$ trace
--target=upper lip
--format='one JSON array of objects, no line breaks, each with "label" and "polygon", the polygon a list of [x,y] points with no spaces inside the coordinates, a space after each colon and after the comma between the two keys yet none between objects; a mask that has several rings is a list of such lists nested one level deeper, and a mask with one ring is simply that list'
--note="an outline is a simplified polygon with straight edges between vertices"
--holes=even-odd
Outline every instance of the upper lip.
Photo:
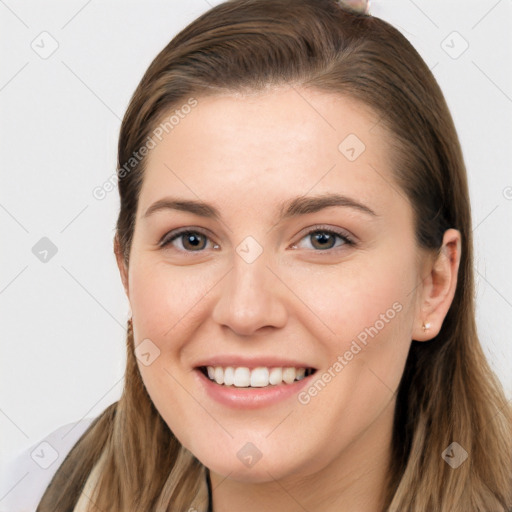
[{"label": "upper lip", "polygon": [[316,369],[311,365],[295,359],[283,358],[272,356],[260,356],[248,357],[232,355],[217,355],[215,356],[198,361],[194,366],[195,367],[219,366],[224,367],[246,367],[250,369],[258,367],[283,367],[308,368]]}]

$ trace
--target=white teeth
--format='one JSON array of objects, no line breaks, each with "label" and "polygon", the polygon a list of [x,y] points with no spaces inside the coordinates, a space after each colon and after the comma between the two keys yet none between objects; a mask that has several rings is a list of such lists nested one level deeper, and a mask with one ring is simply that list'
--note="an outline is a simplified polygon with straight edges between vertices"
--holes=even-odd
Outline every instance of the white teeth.
[{"label": "white teeth", "polygon": [[288,367],[283,369],[283,381],[288,384],[293,382],[295,379],[295,368],[292,368]]},{"label": "white teeth", "polygon": [[[240,387],[265,387],[271,385],[277,385],[283,383],[290,384],[297,380],[302,380],[306,375],[306,368],[282,367],[257,367],[251,370],[247,367],[228,367],[224,368],[219,366],[207,366],[207,374],[210,379],[221,385]],[[308,376],[312,370],[307,370]]]},{"label": "white teeth", "polygon": [[214,377],[215,381],[219,384],[222,384],[224,380],[224,373],[222,368],[220,367],[215,367],[214,372]]},{"label": "white teeth", "polygon": [[[250,384],[250,375],[251,373],[248,367],[237,367],[234,371],[234,381],[233,383],[235,387],[248,387]],[[223,371],[222,367],[216,367],[216,369],[220,369],[220,371]]]},{"label": "white teeth", "polygon": [[251,371],[250,386],[253,387],[263,387],[268,386],[269,382],[269,372],[268,368],[262,367],[255,368]]},{"label": "white teeth", "polygon": [[282,381],[282,368],[272,368],[270,372],[269,379],[269,383],[273,385],[280,384]]},{"label": "white teeth", "polygon": [[232,367],[226,367],[224,371],[224,384],[229,386],[234,384],[234,368]]}]

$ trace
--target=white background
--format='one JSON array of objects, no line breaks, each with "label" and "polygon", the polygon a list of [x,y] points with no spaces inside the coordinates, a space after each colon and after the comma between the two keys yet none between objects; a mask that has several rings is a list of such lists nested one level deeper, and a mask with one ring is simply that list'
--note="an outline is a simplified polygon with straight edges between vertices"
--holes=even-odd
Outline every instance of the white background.
[{"label": "white background", "polygon": [[[0,110],[1,179],[0,198],[0,303],[1,327],[0,392],[0,460],[9,459],[62,425],[97,415],[120,396],[125,362],[125,329],[128,307],[111,248],[118,207],[117,189],[100,202],[91,193],[115,172],[119,124],[133,92],[147,66],[174,34],[216,2],[201,0],[173,1],[85,1],[49,2],[0,0]],[[426,0],[372,1],[371,12],[391,22],[409,38],[434,72],[447,98],[463,147],[470,182],[476,252],[478,327],[485,353],[512,398],[512,256],[512,174],[511,170],[512,116],[512,1],[506,0],[431,2]],[[31,249],[42,237],[48,237],[59,250],[47,263],[40,262]],[[55,52],[43,60],[30,45],[49,52],[53,39],[59,44]],[[453,59],[468,44],[467,51]]]}]

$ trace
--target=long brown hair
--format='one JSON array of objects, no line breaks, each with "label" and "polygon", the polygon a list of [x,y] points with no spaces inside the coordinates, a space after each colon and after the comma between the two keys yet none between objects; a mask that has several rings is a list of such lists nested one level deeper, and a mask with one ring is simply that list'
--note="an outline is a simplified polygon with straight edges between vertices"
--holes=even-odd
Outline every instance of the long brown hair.
[{"label": "long brown hair", "polygon": [[[390,468],[384,510],[391,512],[505,512],[512,508],[512,411],[498,379],[491,370],[479,342],[475,322],[473,261],[471,216],[465,166],[454,124],[439,86],[426,64],[405,37],[388,23],[371,15],[353,12],[333,0],[232,0],[214,7],[186,27],[155,57],[134,93],[121,126],[118,151],[118,183],[121,203],[116,232],[116,248],[128,267],[137,206],[146,159],[133,156],[154,137],[154,131],[166,114],[195,98],[222,93],[259,91],[270,85],[295,85],[347,96],[371,108],[392,137],[395,179],[414,208],[417,245],[435,252],[440,248],[444,231],[451,227],[461,231],[461,258],[456,293],[438,336],[429,342],[412,342],[397,396]],[[79,498],[81,488],[101,455],[103,463],[94,502],[99,510],[183,511],[207,509],[206,468],[180,444],[154,407],[137,369],[132,329],[127,330],[127,365],[123,397],[104,411],[78,441],[57,472],[40,503],[38,512],[70,511]],[[442,459],[442,452],[454,441],[468,451],[468,459],[455,470]]]}]

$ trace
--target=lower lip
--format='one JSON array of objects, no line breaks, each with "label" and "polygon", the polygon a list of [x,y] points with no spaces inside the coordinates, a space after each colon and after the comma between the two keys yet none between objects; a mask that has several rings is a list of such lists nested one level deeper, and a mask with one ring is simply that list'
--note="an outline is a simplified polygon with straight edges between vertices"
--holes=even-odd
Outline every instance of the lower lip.
[{"label": "lower lip", "polygon": [[274,404],[287,399],[298,394],[302,388],[309,384],[311,378],[316,372],[302,379],[289,384],[270,385],[266,387],[255,387],[239,388],[231,386],[220,385],[206,377],[199,369],[194,369],[201,387],[202,385],[206,392],[211,398],[224,405],[235,408],[254,409],[260,408]]}]

